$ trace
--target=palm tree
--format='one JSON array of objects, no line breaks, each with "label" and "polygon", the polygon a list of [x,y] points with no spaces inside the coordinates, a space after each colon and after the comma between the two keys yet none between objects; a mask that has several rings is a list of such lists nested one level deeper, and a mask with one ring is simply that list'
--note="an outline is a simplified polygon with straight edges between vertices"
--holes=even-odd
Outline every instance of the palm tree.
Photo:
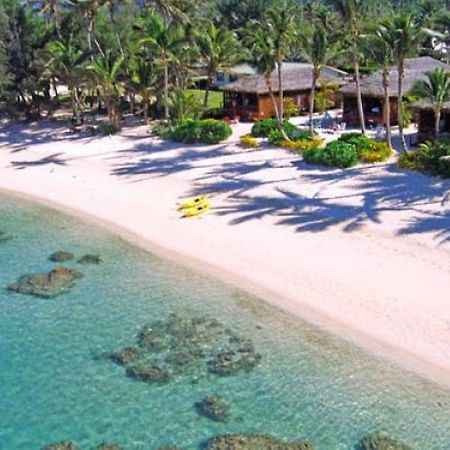
[{"label": "palm tree", "polygon": [[170,118],[169,103],[169,65],[176,61],[178,51],[185,43],[183,30],[180,25],[173,23],[168,24],[164,21],[163,17],[156,13],[151,13],[139,24],[147,37],[141,40],[141,46],[148,46],[154,61],[163,67],[163,91],[164,117],[167,122]]},{"label": "palm tree", "polygon": [[129,76],[130,87],[134,93],[140,96],[141,100],[143,119],[144,123],[147,123],[148,119],[148,112],[151,96],[155,89],[156,73],[153,66],[150,62],[139,56],[137,56],[130,59],[129,63],[127,65],[127,69]]},{"label": "palm tree", "polygon": [[417,81],[413,87],[412,94],[425,99],[432,105],[435,116],[435,134],[440,135],[440,123],[443,106],[444,103],[450,100],[450,74],[441,68],[427,73],[427,79]]},{"label": "palm tree", "polygon": [[381,24],[381,28],[392,51],[397,64],[398,78],[398,122],[401,145],[405,152],[407,147],[404,135],[403,106],[405,66],[405,60],[411,54],[417,52],[418,47],[423,37],[422,29],[416,27],[412,15],[408,14],[401,14],[395,16],[389,20],[385,21]]},{"label": "palm tree", "polygon": [[218,28],[211,21],[205,30],[201,30],[196,40],[201,60],[206,67],[207,73],[207,81],[204,100],[204,106],[206,107],[208,103],[208,96],[213,80],[214,75],[221,69],[232,66],[241,59],[240,46],[236,36],[230,31],[223,27]]},{"label": "palm tree", "polygon": [[284,101],[282,75],[282,67],[285,59],[289,55],[295,34],[294,31],[295,20],[297,11],[287,0],[283,0],[270,9],[266,12],[265,19],[268,29],[269,35],[273,43],[275,53],[277,72],[278,70],[279,100],[279,115],[281,120],[283,120],[284,114]]},{"label": "palm tree", "polygon": [[316,23],[313,27],[312,35],[310,36],[301,35],[301,47],[300,52],[312,65],[312,81],[310,93],[309,118],[309,124],[310,132],[313,132],[313,115],[315,103],[315,94],[317,83],[321,74],[322,67],[328,63],[335,53],[334,48],[328,40],[326,30],[320,23]]},{"label": "palm tree", "polygon": [[74,124],[79,124],[81,119],[81,101],[79,97],[79,86],[83,68],[88,58],[88,54],[73,45],[70,40],[66,43],[59,41],[53,41],[49,43],[48,50],[51,57],[50,64],[53,69],[54,76],[67,84],[71,99],[71,104]]},{"label": "palm tree", "polygon": [[390,75],[391,69],[395,62],[394,54],[391,45],[389,35],[383,27],[378,27],[369,37],[367,41],[367,53],[374,62],[382,68],[382,82],[384,94],[384,117],[386,129],[386,142],[389,147],[392,148],[391,112],[389,91],[390,83]]},{"label": "palm tree", "polygon": [[109,122],[120,130],[121,124],[121,118],[117,103],[117,97],[119,93],[118,76],[124,61],[124,56],[115,56],[112,52],[108,51],[103,55],[97,55],[88,66],[87,69],[92,72],[96,84],[107,110]]},{"label": "palm tree", "polygon": [[360,21],[363,11],[362,12],[363,0],[336,0],[336,6],[337,10],[341,17],[345,27],[348,31],[350,43],[351,54],[353,62],[355,76],[357,105],[361,131],[364,135],[366,131],[361,89],[360,76],[360,59],[359,48],[361,40],[360,31]]},{"label": "palm tree", "polygon": [[434,24],[436,27],[438,32],[437,36],[440,40],[445,46],[446,52],[446,60],[447,64],[450,64],[450,11],[443,11],[437,15],[434,19]]},{"label": "palm tree", "polygon": [[273,91],[272,80],[272,75],[276,66],[276,50],[275,45],[271,37],[267,34],[267,30],[261,27],[256,29],[254,33],[249,34],[248,42],[250,53],[250,62],[252,66],[254,66],[258,74],[263,75],[268,89],[278,126],[283,138],[284,139],[289,140],[284,130],[282,117]]}]

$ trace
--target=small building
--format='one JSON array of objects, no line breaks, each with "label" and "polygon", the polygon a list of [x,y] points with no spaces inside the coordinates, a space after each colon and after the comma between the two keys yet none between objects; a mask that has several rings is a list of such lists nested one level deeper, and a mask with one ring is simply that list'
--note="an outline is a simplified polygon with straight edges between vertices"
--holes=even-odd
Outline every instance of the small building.
[{"label": "small building", "polygon": [[[361,80],[361,89],[363,108],[365,119],[367,125],[386,125],[386,119],[387,105],[385,105],[382,72],[380,71],[367,76]],[[405,60],[404,90],[405,96],[409,95],[415,83],[419,80],[426,79],[426,73],[439,68],[443,68],[450,71],[450,66],[431,57],[419,57]],[[339,89],[343,99],[343,121],[350,125],[359,125],[359,117],[356,98],[356,83],[350,83]],[[388,91],[389,95],[389,105],[391,117],[391,125],[398,125],[397,117],[399,101],[398,100],[398,72],[396,66],[390,70]]]},{"label": "small building", "polygon": [[[418,131],[418,141],[423,142],[435,136],[436,118],[433,106],[428,100],[421,100],[414,103],[411,107],[417,117]],[[444,103],[441,114],[440,123],[440,133],[450,134],[450,101],[445,103]]]},{"label": "small building", "polygon": [[[255,120],[274,116],[275,114],[268,87],[264,76],[259,74],[243,77],[234,82],[225,84],[219,88],[224,92],[224,115],[238,116],[244,119]],[[285,110],[293,108],[299,112],[309,110],[310,91],[312,82],[312,65],[304,63],[283,63],[282,80]],[[323,68],[317,87],[319,90],[321,82],[325,81],[340,86],[345,83],[344,78],[347,74],[337,69],[328,66]],[[272,88],[277,102],[279,102],[279,88],[278,73],[276,69],[271,75]],[[334,104],[338,103],[337,97]]]}]

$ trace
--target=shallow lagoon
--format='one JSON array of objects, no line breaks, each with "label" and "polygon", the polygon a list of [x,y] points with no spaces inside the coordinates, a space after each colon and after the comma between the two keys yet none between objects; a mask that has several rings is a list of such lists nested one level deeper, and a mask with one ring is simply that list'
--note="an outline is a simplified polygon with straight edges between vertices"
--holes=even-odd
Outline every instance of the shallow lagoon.
[{"label": "shallow lagoon", "polygon": [[[368,356],[364,352],[270,306],[238,289],[154,256],[101,229],[44,207],[0,194],[0,229],[12,235],[11,239],[0,244],[0,450],[36,450],[48,443],[70,438],[82,449],[90,449],[104,441],[115,442],[126,450],[151,449],[164,445],[176,445],[185,449],[196,449],[211,436],[227,432],[268,433],[280,438],[312,441],[318,450],[352,450],[361,438],[371,432],[381,430],[419,450],[450,449],[450,393],[421,378]],[[210,373],[178,374],[169,384],[151,385],[125,377],[125,369],[106,360],[95,359],[98,354],[117,350],[135,342],[137,333],[146,323],[168,318],[172,313],[182,317],[203,317],[219,320],[223,325],[252,340],[262,359],[255,370],[221,378]],[[69,293],[52,299],[44,299],[7,292],[5,287],[24,273],[48,271],[54,266],[47,257],[57,250],[69,250],[79,257],[87,253],[100,253],[104,262],[98,265],[79,265],[70,261],[66,266],[80,268],[85,275]],[[198,415],[194,404],[209,394],[219,394],[230,406],[230,418],[226,423],[214,422]]]}]

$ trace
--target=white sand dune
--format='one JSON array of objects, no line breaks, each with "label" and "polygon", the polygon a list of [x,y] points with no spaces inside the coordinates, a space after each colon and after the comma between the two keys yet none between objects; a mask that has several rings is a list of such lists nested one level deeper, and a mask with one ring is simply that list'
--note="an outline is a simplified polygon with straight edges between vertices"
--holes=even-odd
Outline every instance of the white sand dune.
[{"label": "white sand dune", "polygon": [[[0,187],[37,198],[108,223],[134,239],[184,263],[198,265],[223,278],[242,285],[277,305],[370,348],[410,365],[430,377],[450,380],[450,188],[450,182],[396,169],[394,162],[373,166],[361,166],[343,171],[307,166],[294,154],[275,148],[242,149],[235,142],[249,125],[240,125],[228,143],[215,146],[181,146],[151,138],[146,127],[132,127],[113,137],[94,137],[73,135],[59,125],[42,122],[26,126],[14,125],[0,127]],[[211,194],[212,210],[202,218],[180,219],[175,207],[180,200],[203,193]]]}]

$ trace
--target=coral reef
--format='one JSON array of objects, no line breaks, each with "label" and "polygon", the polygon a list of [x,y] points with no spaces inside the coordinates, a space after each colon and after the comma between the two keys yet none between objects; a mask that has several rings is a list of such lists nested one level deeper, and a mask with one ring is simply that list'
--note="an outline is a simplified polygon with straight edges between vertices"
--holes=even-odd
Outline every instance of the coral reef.
[{"label": "coral reef", "polygon": [[66,262],[74,259],[74,257],[73,253],[66,251],[57,251],[49,256],[49,260],[53,262]]},{"label": "coral reef", "polygon": [[77,450],[77,448],[73,442],[67,441],[60,441],[62,442],[48,444],[41,449],[43,450]]},{"label": "coral reef", "polygon": [[52,298],[69,290],[75,285],[75,280],[82,277],[82,273],[76,270],[67,268],[63,266],[56,266],[54,269],[47,273],[27,274],[20,277],[16,282],[9,285],[8,290],[23,294],[36,296],[44,298]]},{"label": "coral reef", "polygon": [[103,443],[96,447],[96,450],[122,450],[121,447],[116,446],[118,445],[106,443]]},{"label": "coral reef", "polygon": [[204,398],[202,401],[195,404],[198,413],[214,421],[219,422],[224,421],[227,419],[229,412],[229,407],[219,396],[215,395],[211,395]]},{"label": "coral reef", "polygon": [[214,319],[209,319],[202,317],[180,317],[172,314],[168,319],[155,321],[142,328],[138,334],[136,344],[102,356],[125,368],[127,376],[150,383],[156,382],[160,383],[168,381],[175,376],[188,374],[196,377],[200,375],[210,373],[216,375],[232,375],[242,371],[250,371],[260,362],[261,356],[255,349],[251,341],[238,335]]},{"label": "coral reef", "polygon": [[11,236],[4,231],[0,230],[0,243],[2,243],[6,242],[11,239]]},{"label": "coral reef", "polygon": [[82,264],[98,264],[102,263],[102,259],[100,255],[94,254],[86,254],[77,260],[77,263]]},{"label": "coral reef", "polygon": [[262,434],[230,434],[226,435],[216,436],[206,442],[203,447],[204,450],[314,450],[314,446],[312,444],[305,442],[284,442],[268,435]]},{"label": "coral reef", "polygon": [[361,443],[357,446],[358,450],[411,450],[413,448],[404,443],[396,440],[380,432],[376,432],[368,435],[362,439]]}]

